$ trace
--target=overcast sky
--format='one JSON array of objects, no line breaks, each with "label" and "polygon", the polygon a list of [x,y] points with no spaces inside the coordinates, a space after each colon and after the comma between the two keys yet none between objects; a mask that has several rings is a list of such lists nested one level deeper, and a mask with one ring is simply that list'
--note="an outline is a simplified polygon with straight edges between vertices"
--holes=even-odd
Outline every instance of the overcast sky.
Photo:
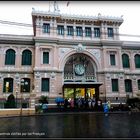
[{"label": "overcast sky", "polygon": [[[67,1],[58,1],[58,5],[60,10],[60,13],[71,14],[82,15],[97,16],[99,12],[100,14],[106,16],[112,16],[121,17],[121,15],[123,15],[124,21],[122,25],[120,27],[120,34],[139,35],[140,35],[140,2],[138,1],[135,2],[131,1],[98,1],[70,1],[70,3],[68,7],[67,6]],[[0,1],[0,20],[24,23],[32,24],[32,18],[31,16],[32,8],[35,8],[35,10],[46,11],[50,10],[49,9],[49,1],[11,1]],[[27,27],[11,25],[3,24],[0,21],[0,34],[17,34],[32,35],[33,33],[32,29],[31,27]],[[136,37],[138,38],[130,37],[125,38],[125,39],[130,40],[128,39],[135,40],[139,40],[140,42],[140,36]],[[53,8],[53,1],[50,1],[50,5],[51,11]],[[122,38],[123,41],[124,39],[124,38]]]}]

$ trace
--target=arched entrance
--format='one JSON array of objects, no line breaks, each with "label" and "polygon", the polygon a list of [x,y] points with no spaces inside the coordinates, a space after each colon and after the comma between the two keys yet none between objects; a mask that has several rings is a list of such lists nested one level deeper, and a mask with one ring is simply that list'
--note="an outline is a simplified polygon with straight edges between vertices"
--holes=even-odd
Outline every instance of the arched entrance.
[{"label": "arched entrance", "polygon": [[96,64],[92,58],[87,55],[83,53],[76,53],[72,55],[68,58],[68,59],[65,64],[64,71],[64,77],[63,94],[64,98],[84,98],[86,99],[91,98],[95,98],[96,102],[99,98],[99,86],[103,84],[99,82],[97,82],[96,72],[97,70]]},{"label": "arched entrance", "polygon": [[5,108],[16,108],[16,104],[14,95],[12,94],[10,94],[7,99],[5,104]]}]

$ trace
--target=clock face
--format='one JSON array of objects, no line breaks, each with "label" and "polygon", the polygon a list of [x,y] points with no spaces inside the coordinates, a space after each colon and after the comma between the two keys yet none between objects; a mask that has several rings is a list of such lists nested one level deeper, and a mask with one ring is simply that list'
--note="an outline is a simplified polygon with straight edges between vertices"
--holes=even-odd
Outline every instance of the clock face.
[{"label": "clock face", "polygon": [[78,75],[83,75],[85,71],[85,69],[83,65],[82,64],[78,64],[76,65],[75,66],[75,73]]}]

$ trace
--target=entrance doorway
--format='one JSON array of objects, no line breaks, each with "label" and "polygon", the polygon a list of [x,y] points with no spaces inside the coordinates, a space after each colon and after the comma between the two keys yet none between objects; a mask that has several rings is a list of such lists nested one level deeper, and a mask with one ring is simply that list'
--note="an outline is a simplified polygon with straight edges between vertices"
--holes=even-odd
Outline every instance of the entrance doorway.
[{"label": "entrance doorway", "polygon": [[71,99],[78,98],[88,98],[86,99],[91,98],[95,98],[95,88],[64,88],[64,98],[68,98],[66,99],[73,98]]},{"label": "entrance doorway", "polygon": [[68,99],[71,98],[73,99],[78,98],[82,98],[86,99],[90,98],[93,99],[94,97],[95,101],[95,104],[97,104],[97,102],[99,99],[99,87],[103,84],[100,82],[65,82],[63,86],[63,97]]}]

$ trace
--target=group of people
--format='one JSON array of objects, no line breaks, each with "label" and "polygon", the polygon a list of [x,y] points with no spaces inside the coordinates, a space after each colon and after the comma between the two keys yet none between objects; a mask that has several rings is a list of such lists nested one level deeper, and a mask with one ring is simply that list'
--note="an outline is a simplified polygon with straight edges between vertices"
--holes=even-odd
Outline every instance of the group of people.
[{"label": "group of people", "polygon": [[86,98],[78,97],[80,98],[76,98],[72,99],[74,98],[68,98],[70,99],[66,98],[65,99],[63,104],[64,108],[94,108],[95,104],[95,99],[93,98],[94,99],[89,98],[85,99]]},{"label": "group of people", "polygon": [[95,98],[84,98],[80,97],[78,98],[65,98],[64,101],[58,104],[58,107],[61,107],[59,108],[64,107],[65,109],[68,108],[72,108],[87,109],[94,109],[99,111],[103,111],[106,112],[110,110],[111,106],[111,105],[110,101],[105,102],[107,103],[102,104],[102,100],[100,100],[100,99],[96,102]]}]

